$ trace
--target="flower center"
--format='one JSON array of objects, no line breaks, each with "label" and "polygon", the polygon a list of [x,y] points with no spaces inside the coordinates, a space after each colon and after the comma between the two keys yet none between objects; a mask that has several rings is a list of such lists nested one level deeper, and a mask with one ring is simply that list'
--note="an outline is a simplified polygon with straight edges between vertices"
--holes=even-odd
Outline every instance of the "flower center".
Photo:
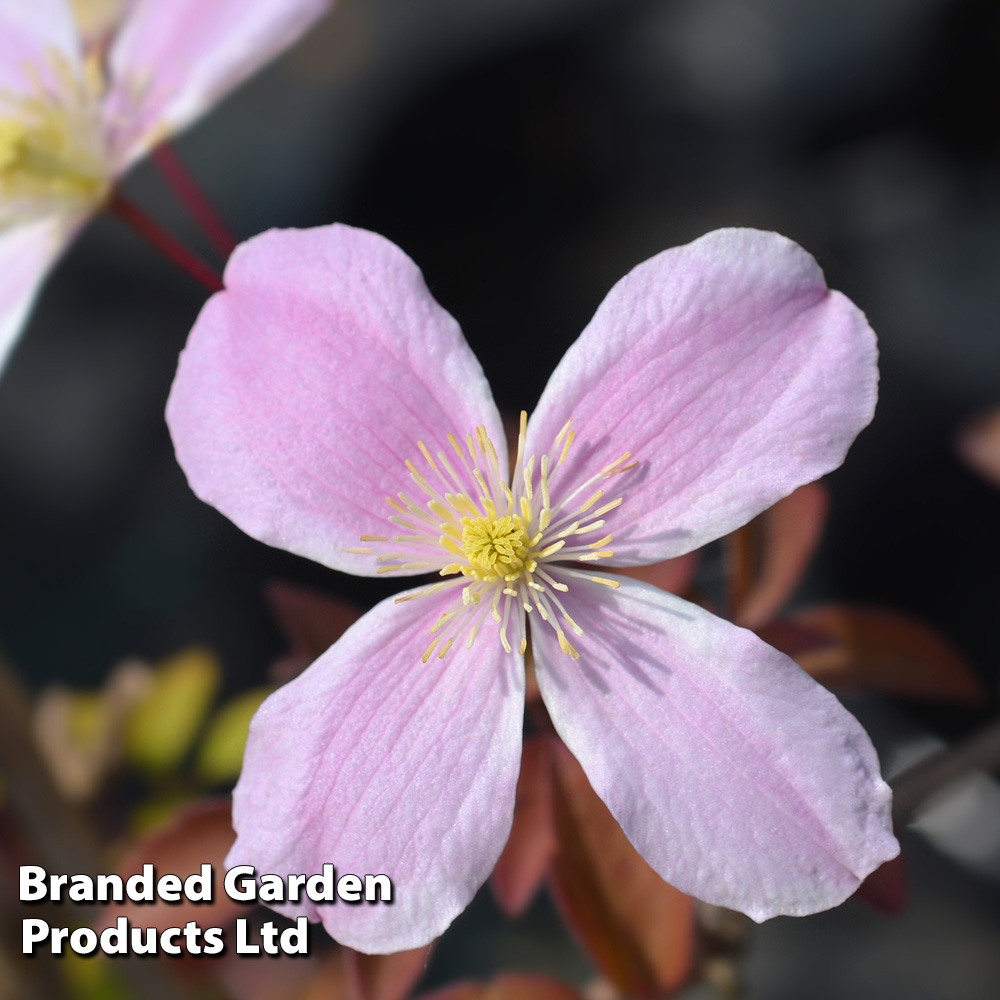
[{"label": "flower center", "polygon": [[85,79],[79,78],[63,57],[52,55],[46,70],[46,83],[39,76],[35,95],[14,97],[0,92],[0,225],[25,221],[71,207],[87,207],[101,200],[109,187],[109,171],[98,111],[98,100],[101,84],[96,63],[88,63]]},{"label": "flower center", "polygon": [[469,561],[468,574],[487,583],[501,579],[511,583],[522,576],[529,553],[527,532],[522,518],[515,514],[498,518],[478,517],[465,517],[461,518],[462,532],[461,549]]},{"label": "flower center", "polygon": [[[593,575],[576,565],[613,556],[603,517],[621,506],[623,497],[604,503],[605,490],[594,485],[633,468],[628,452],[581,483],[565,481],[565,464],[576,437],[569,421],[556,437],[551,453],[525,458],[526,414],[522,412],[512,486],[501,472],[497,453],[483,426],[467,436],[464,449],[454,434],[447,437],[452,450],[432,452],[423,442],[417,442],[427,470],[426,475],[410,460],[406,464],[412,481],[427,499],[419,503],[403,493],[387,499],[394,512],[388,520],[405,534],[361,536],[362,542],[397,543],[397,551],[377,556],[379,574],[397,571],[436,570],[443,580],[397,600],[410,600],[451,588],[461,588],[460,596],[429,630],[435,637],[422,657],[426,662],[440,642],[438,657],[444,657],[460,634],[471,648],[488,614],[500,625],[500,641],[507,652],[513,651],[509,631],[522,654],[527,646],[527,616],[536,616],[555,630],[562,651],[573,658],[579,655],[568,639],[563,625],[579,636],[584,632],[567,612],[560,597],[576,577],[617,588],[615,580]],[[373,555],[372,547],[348,550]]]}]

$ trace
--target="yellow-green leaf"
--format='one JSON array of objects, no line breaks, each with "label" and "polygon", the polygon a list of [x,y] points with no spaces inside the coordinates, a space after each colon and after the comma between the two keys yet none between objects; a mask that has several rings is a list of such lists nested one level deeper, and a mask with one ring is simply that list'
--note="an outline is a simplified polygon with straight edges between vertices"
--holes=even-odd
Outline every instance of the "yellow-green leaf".
[{"label": "yellow-green leaf", "polygon": [[197,647],[185,651],[159,665],[154,672],[153,681],[147,693],[133,708],[129,715],[125,730],[125,755],[127,760],[143,769],[156,773],[168,772],[176,768],[192,745],[218,689],[220,678],[220,667],[216,656],[208,649]]},{"label": "yellow-green leaf", "polygon": [[272,689],[267,686],[249,691],[234,698],[221,708],[212,720],[198,752],[196,767],[198,775],[210,785],[234,780],[239,776],[250,721],[260,704]]},{"label": "yellow-green leaf", "polygon": [[78,1000],[128,1000],[128,994],[117,977],[113,964],[101,955],[94,957],[80,957],[65,947],[63,956],[58,963],[58,967],[70,995]]}]

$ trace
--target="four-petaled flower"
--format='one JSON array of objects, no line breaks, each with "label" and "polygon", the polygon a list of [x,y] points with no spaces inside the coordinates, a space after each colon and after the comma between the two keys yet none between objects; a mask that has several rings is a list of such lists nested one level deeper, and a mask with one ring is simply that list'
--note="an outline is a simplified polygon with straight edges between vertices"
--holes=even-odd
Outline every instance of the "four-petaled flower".
[{"label": "four-petaled flower", "polygon": [[0,368],[4,365],[48,269],[88,217],[102,204],[116,179],[153,146],[191,123],[225,94],[297,38],[330,7],[329,0],[116,0],[0,0]]},{"label": "four-petaled flower", "polygon": [[416,947],[442,932],[487,877],[509,833],[522,732],[525,651],[530,640],[541,693],[555,727],[637,849],[666,880],[689,893],[762,919],[777,914],[805,914],[837,904],[898,848],[889,826],[889,795],[869,740],[854,718],[785,656],[750,634],[662,590],[603,570],[604,565],[635,566],[677,556],[732,530],[791,491],[836,467],[874,409],[877,376],[875,338],[858,308],[825,285],[814,259],[785,237],[749,230],[721,230],[641,264],[614,287],[552,376],[529,422],[522,415],[512,478],[501,420],[481,369],[452,317],[433,301],[414,262],[384,238],[342,225],[303,231],[273,231],[244,244],[227,267],[225,289],[206,304],[183,354],[167,411],[177,453],[194,491],[255,537],[344,571],[366,575],[438,573],[434,581],[377,605],[302,675],[270,697],[254,719],[233,807],[237,840],[226,864],[253,864],[259,872],[312,873],[331,860],[344,872],[387,873],[396,888],[392,906],[292,906],[356,949],[379,952]]}]

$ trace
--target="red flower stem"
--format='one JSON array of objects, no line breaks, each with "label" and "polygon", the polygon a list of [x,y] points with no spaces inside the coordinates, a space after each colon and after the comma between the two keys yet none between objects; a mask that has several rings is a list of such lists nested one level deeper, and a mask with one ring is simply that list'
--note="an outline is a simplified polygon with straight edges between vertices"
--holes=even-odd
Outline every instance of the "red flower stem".
[{"label": "red flower stem", "polygon": [[220,275],[208,265],[163,229],[150,217],[130,201],[117,192],[111,195],[108,207],[116,215],[146,239],[165,256],[211,292],[221,291],[224,286]]},{"label": "red flower stem", "polygon": [[169,144],[163,143],[153,149],[152,158],[169,185],[224,258],[228,259],[237,244],[194,179]]}]

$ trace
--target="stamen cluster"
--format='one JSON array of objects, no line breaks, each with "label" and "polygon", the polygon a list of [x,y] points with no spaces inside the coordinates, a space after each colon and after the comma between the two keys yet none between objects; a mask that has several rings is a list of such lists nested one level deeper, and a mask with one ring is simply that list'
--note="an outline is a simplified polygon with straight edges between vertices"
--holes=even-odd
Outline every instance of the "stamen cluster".
[{"label": "stamen cluster", "polygon": [[26,220],[52,211],[54,203],[77,203],[88,206],[102,199],[109,185],[109,168],[99,116],[99,100],[103,85],[99,67],[93,60],[87,63],[81,79],[62,56],[52,54],[48,69],[53,81],[35,80],[35,95],[16,97],[0,92],[0,195],[3,205],[0,215],[0,225]]},{"label": "stamen cluster", "polygon": [[[497,451],[483,426],[466,436],[464,449],[455,435],[447,435],[451,452],[441,448],[434,455],[424,442],[417,443],[427,470],[422,472],[412,460],[406,463],[410,477],[426,498],[419,503],[403,493],[386,498],[394,513],[387,519],[406,534],[361,536],[362,542],[399,543],[401,550],[377,556],[379,574],[417,570],[437,571],[445,580],[396,600],[406,601],[460,586],[462,594],[429,630],[434,638],[422,656],[425,663],[435,651],[442,659],[459,636],[464,636],[467,648],[471,648],[488,613],[500,626],[500,639],[506,652],[527,650],[528,616],[535,613],[556,631],[561,651],[577,659],[579,655],[567,637],[564,625],[579,636],[584,632],[567,612],[558,595],[568,591],[571,579],[580,577],[617,588],[618,582],[564,563],[587,563],[613,556],[611,533],[589,542],[581,540],[606,528],[604,516],[622,505],[622,496],[604,504],[605,489],[586,494],[600,481],[634,468],[630,451],[579,485],[563,483],[559,474],[576,439],[569,420],[559,433],[549,454],[525,456],[527,414],[522,411],[511,487],[501,472]],[[368,547],[350,550],[374,555]]]}]

